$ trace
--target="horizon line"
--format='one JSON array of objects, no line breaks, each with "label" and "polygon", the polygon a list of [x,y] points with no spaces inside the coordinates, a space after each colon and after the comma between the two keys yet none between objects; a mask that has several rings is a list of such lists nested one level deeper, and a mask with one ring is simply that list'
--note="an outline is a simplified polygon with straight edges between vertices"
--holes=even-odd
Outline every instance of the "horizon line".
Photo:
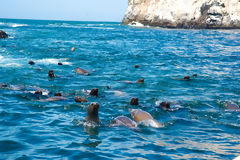
[{"label": "horizon line", "polygon": [[15,20],[32,20],[47,21],[62,21],[77,22],[110,22],[117,23],[121,23],[121,21],[109,21],[107,20],[101,21],[95,20],[97,21],[91,20],[84,20],[86,21],[82,20],[67,20],[53,19],[36,19],[32,18],[34,19],[28,18],[4,18],[0,17],[0,19],[4,19]]}]

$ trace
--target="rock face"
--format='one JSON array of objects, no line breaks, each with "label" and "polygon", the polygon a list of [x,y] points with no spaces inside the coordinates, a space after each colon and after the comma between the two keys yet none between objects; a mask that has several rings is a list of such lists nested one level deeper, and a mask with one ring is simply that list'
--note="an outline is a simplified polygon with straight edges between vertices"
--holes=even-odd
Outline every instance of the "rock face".
[{"label": "rock face", "polygon": [[4,31],[0,30],[0,39],[3,38],[8,38],[8,36]]},{"label": "rock face", "polygon": [[128,0],[128,7],[122,22],[122,24],[136,24],[136,22],[141,23],[145,25],[172,28],[195,28],[199,29],[201,28],[218,29],[223,28],[225,29],[240,28],[240,0]]}]

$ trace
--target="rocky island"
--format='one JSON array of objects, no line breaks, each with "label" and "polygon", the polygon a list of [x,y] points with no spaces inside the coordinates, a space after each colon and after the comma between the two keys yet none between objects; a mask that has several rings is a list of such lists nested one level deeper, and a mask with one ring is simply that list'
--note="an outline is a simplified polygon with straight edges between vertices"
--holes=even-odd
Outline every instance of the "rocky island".
[{"label": "rocky island", "polygon": [[193,28],[198,29],[204,28],[205,29],[235,29],[240,28],[240,0],[128,0],[128,7],[124,17],[121,24],[133,24],[140,23],[144,25],[171,28],[182,28],[189,29]]}]

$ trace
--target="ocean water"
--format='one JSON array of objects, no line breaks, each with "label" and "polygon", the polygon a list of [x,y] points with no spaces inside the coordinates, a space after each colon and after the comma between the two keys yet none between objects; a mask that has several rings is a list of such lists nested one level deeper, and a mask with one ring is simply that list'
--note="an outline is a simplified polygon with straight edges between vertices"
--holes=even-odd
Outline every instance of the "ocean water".
[{"label": "ocean water", "polygon": [[[240,110],[228,109],[225,104],[230,103],[240,105],[240,30],[186,30],[155,28],[144,28],[123,26],[119,23],[101,22],[83,22],[20,20],[0,19],[0,29],[9,34],[9,39],[0,39],[0,83],[6,83],[9,87],[0,89],[0,159],[122,159],[162,159],[167,160],[176,159],[209,160],[222,159],[231,160],[240,154]],[[136,129],[121,127],[111,127],[110,125],[115,117],[123,115],[131,118],[130,110],[138,108],[148,112],[164,126],[157,128],[141,125]],[[86,116],[88,106],[92,102],[100,103],[99,116],[103,124],[102,126],[88,126],[84,120]],[[61,92],[66,99],[59,101],[44,102],[38,100],[46,98],[31,94],[38,88],[42,88],[51,98],[55,92]],[[172,112],[156,107],[162,101],[167,101],[179,104],[181,108]],[[75,71],[76,67],[80,67],[90,72],[90,76],[77,75]],[[88,99],[89,103],[77,103],[73,100],[75,95],[84,97]],[[99,93],[98,97],[89,96],[86,91],[98,87]],[[128,103],[132,97],[139,97],[139,106],[132,106]],[[141,78],[145,80],[144,84],[126,83],[121,81],[135,81]],[[58,77],[52,79],[48,78],[48,72],[51,68]],[[197,74],[198,76],[188,81],[183,80],[182,77]],[[29,60],[35,61],[35,65],[28,65]],[[76,47],[75,52],[71,51],[71,47]],[[140,68],[133,68],[137,63]],[[61,61],[63,65],[56,65]]]}]

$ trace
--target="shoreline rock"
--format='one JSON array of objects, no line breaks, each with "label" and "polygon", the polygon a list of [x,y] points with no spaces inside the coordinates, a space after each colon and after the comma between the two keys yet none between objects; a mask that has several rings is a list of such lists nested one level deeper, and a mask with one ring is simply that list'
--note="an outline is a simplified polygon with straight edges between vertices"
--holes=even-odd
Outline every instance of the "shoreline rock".
[{"label": "shoreline rock", "polygon": [[156,1],[148,0],[128,0],[128,7],[124,17],[121,24],[131,24],[142,23],[140,24],[156,27],[173,28],[196,29],[240,29],[240,0],[201,0],[195,1],[187,0],[154,0]]}]

